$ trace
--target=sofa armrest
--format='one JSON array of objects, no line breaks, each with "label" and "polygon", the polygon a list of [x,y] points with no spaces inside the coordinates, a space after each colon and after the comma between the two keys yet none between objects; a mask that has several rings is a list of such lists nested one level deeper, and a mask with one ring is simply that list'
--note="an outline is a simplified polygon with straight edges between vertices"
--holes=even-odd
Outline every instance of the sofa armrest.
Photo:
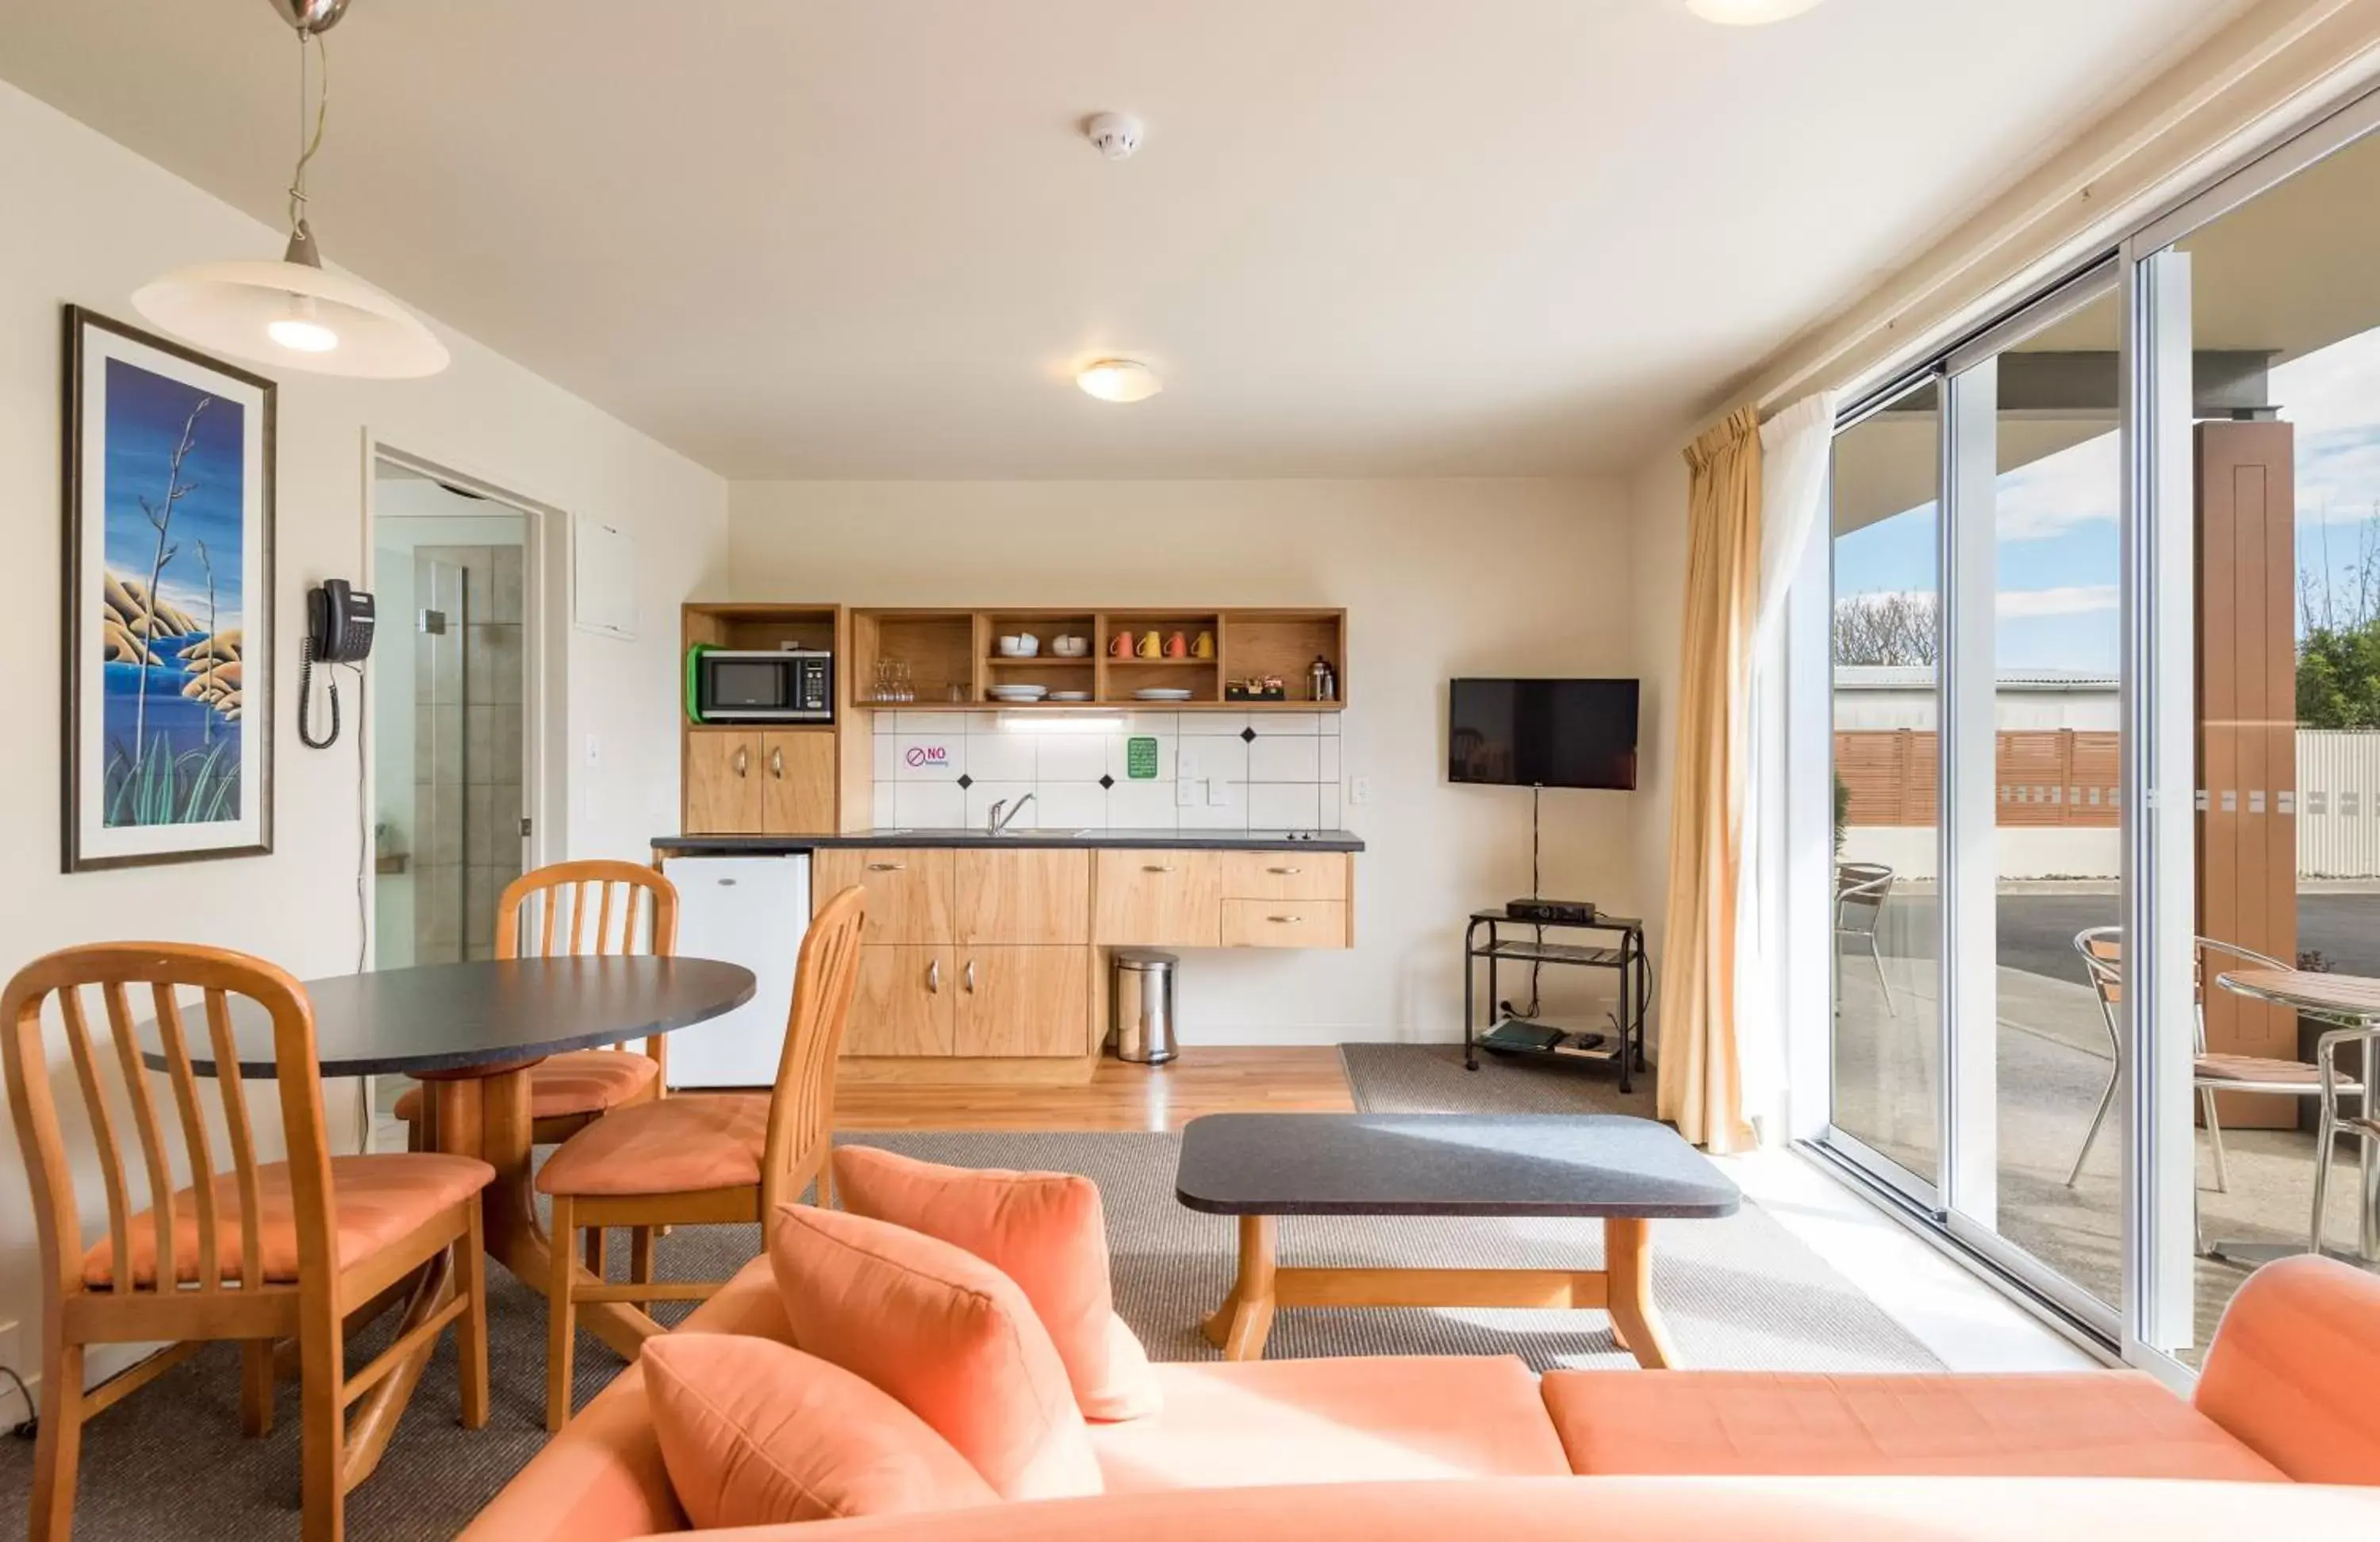
[{"label": "sofa armrest", "polygon": [[[643,1389],[640,1366],[632,1364],[566,1426],[501,1492],[461,1536],[461,1542],[612,1542],[647,1535],[683,1532],[689,1527],[667,1476]],[[771,1337],[790,1343],[791,1334],[766,1257],[751,1262],[674,1330]]]},{"label": "sofa armrest", "polygon": [[2259,1269],[2231,1299],[2210,1345],[2194,1398],[2199,1410],[2295,1480],[2312,1483],[2380,1486],[2380,1277],[2330,1259],[2304,1254]]}]

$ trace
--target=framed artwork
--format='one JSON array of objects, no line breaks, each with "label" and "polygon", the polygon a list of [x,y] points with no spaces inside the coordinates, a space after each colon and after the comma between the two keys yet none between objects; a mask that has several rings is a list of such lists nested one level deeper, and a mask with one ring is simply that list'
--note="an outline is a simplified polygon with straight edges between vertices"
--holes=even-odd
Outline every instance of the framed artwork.
[{"label": "framed artwork", "polygon": [[274,382],[71,305],[64,312],[63,865],[66,871],[267,854],[272,844],[271,769],[275,394]]}]

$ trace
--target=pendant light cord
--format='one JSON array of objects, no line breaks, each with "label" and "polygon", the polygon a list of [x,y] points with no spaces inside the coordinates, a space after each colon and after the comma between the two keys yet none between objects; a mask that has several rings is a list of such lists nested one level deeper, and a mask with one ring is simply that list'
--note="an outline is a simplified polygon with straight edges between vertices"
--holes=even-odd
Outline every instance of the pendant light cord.
[{"label": "pendant light cord", "polygon": [[[321,148],[326,127],[329,92],[326,42],[319,31],[302,30],[299,34],[300,89],[298,98],[298,142],[301,147],[289,188],[289,224],[293,233],[303,225],[307,194],[305,188],[307,168]],[[307,46],[310,42],[314,48],[319,65],[319,88],[310,135],[307,127]]]}]

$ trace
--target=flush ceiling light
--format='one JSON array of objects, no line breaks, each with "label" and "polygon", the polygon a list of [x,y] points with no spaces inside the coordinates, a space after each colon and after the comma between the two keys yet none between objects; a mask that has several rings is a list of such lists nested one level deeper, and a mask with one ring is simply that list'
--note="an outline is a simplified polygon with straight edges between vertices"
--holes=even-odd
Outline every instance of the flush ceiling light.
[{"label": "flush ceiling light", "polygon": [[[327,55],[322,35],[344,16],[349,0],[272,0],[275,9],[295,30],[299,42],[299,152],[289,191],[289,239],[283,259],[212,262],[177,270],[136,291],[132,304],[145,317],[164,329],[212,349],[295,370],[350,377],[408,378],[436,374],[450,362],[447,350],[428,327],[388,296],[366,283],[322,269],[319,249],[305,215],[307,166],[321,148],[328,113]],[[309,44],[321,67],[321,83],[310,132],[307,127],[307,53]]]},{"label": "flush ceiling light", "polygon": [[1094,362],[1076,373],[1077,383],[1086,394],[1103,401],[1122,403],[1140,402],[1162,391],[1162,380],[1148,365],[1133,359],[1109,358]]},{"label": "flush ceiling light", "polygon": [[1686,0],[1687,7],[1692,13],[1708,21],[1731,26],[1756,26],[1784,20],[1814,8],[1822,0]]}]

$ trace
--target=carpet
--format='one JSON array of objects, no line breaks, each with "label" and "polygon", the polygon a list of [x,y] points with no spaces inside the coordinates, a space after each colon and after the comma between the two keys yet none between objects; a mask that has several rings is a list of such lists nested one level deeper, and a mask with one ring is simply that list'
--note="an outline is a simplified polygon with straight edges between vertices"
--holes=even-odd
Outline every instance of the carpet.
[{"label": "carpet", "polygon": [[[86,1427],[76,1535],[97,1539],[187,1538],[249,1542],[298,1533],[298,1388],[283,1386],[274,1434],[252,1442],[237,1436],[237,1351],[223,1345],[161,1378]],[[1656,1291],[1682,1354],[1693,1365],[1858,1371],[1936,1368],[1927,1353],[1770,1217],[1750,1205],[1729,1220],[1657,1224]],[[1184,1209],[1172,1196],[1176,1135],[943,1133],[863,1135],[864,1142],[955,1165],[1076,1171],[1099,1183],[1107,1207],[1118,1309],[1160,1361],[1214,1358],[1195,1325],[1227,1292],[1233,1273],[1233,1223]],[[375,1475],[348,1498],[349,1534],[357,1542],[449,1538],[542,1446],[543,1302],[500,1269],[491,1271],[492,1415],[485,1430],[458,1427],[451,1339],[443,1344]],[[1629,1366],[1600,1314],[1488,1311],[1291,1310],[1277,1319],[1269,1353],[1278,1357],[1388,1354],[1518,1354],[1534,1366]],[[1595,1221],[1295,1219],[1282,1223],[1284,1262],[1592,1268],[1602,1249]],[[1345,1056],[1360,1106],[1380,1110],[1615,1109],[1609,1082],[1573,1074],[1491,1064],[1475,1078],[1461,1071],[1459,1057],[1424,1047],[1352,1046]],[[686,1228],[660,1242],[657,1271],[666,1279],[721,1278],[758,1252],[754,1228]],[[22,1534],[31,1478],[31,1443],[0,1439],[0,1535]],[[593,1339],[581,1337],[577,1378],[580,1406],[620,1369],[621,1361]],[[384,1326],[358,1341],[355,1364],[377,1349]],[[614,1275],[625,1270],[625,1238],[615,1238]]]}]

